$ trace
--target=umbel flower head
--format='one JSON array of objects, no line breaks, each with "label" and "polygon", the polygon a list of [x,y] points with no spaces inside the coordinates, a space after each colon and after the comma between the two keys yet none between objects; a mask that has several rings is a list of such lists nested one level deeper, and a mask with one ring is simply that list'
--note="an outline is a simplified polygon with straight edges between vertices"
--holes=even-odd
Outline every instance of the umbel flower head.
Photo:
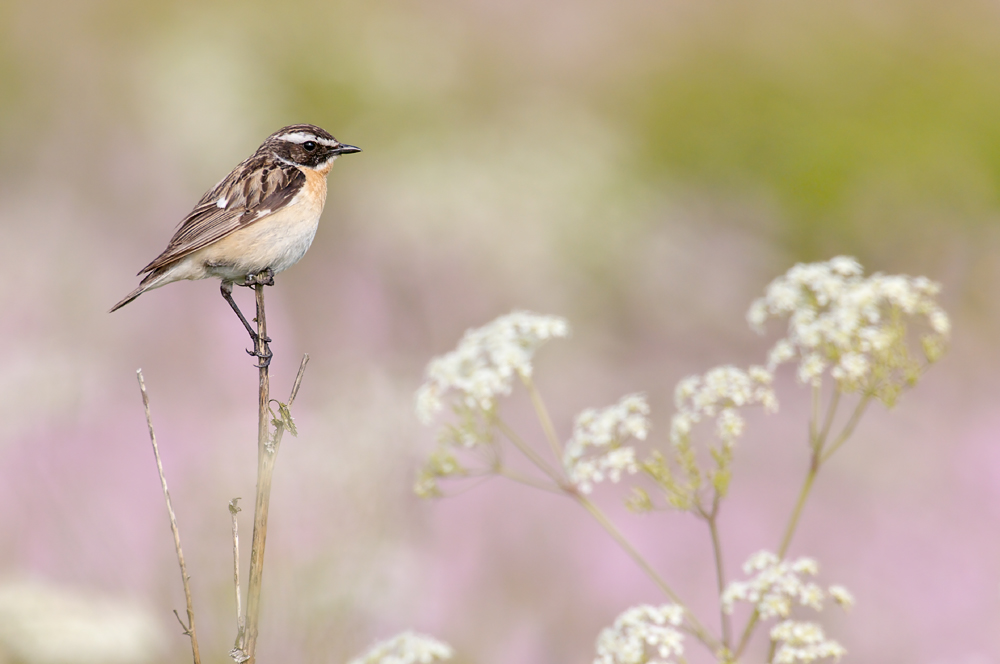
[{"label": "umbel flower head", "polygon": [[[731,366],[719,366],[704,374],[686,377],[677,384],[675,391],[676,414],[672,417],[670,434],[673,469],[665,456],[657,451],[641,466],[663,490],[670,505],[681,510],[699,510],[704,497],[702,490],[705,478],[719,497],[726,495],[730,480],[734,446],[745,430],[745,421],[740,409],[761,406],[768,412],[775,412],[779,405],[772,387],[773,374],[763,367],[753,366],[747,371]],[[706,420],[713,421],[717,443],[707,445],[714,465],[706,470],[700,466],[692,439],[693,427]],[[652,504],[645,500],[640,490],[638,498],[631,501],[629,506],[641,510]]]},{"label": "umbel flower head", "polygon": [[777,649],[773,660],[774,664],[807,664],[817,661],[831,658],[838,661],[847,652],[839,643],[831,639],[827,639],[820,625],[812,622],[805,622],[786,620],[776,625],[770,632],[771,640],[776,644]]},{"label": "umbel flower head", "polygon": [[635,474],[639,468],[634,448],[622,444],[628,437],[643,441],[647,437],[650,425],[648,417],[650,410],[644,394],[632,394],[624,397],[616,404],[601,410],[587,409],[577,416],[574,427],[573,437],[566,446],[563,458],[563,464],[569,480],[584,493],[590,493],[594,485],[607,478],[617,483],[624,473]]},{"label": "umbel flower head", "polygon": [[926,362],[931,363],[939,359],[944,350],[950,330],[949,318],[934,300],[941,286],[924,277],[874,274],[866,278],[859,263],[853,258],[841,256],[822,263],[798,264],[767,287],[765,296],[754,301],[746,317],[753,328],[761,331],[768,318],[788,318],[788,334],[771,349],[768,368],[790,361],[798,361],[798,377],[804,383],[819,385],[825,373],[829,373],[843,393],[865,392],[891,406],[903,388],[915,383],[925,365],[912,356],[908,338],[908,325],[919,322],[926,329],[920,339]]},{"label": "umbel flower head", "polygon": [[433,359],[426,368],[427,380],[418,391],[416,397],[416,413],[422,423],[429,424],[436,413],[443,408],[443,400],[449,392],[454,392],[459,404],[469,408],[487,411],[492,409],[498,396],[510,394],[514,377],[529,378],[532,373],[532,361],[535,351],[548,340],[567,336],[570,328],[564,318],[545,316],[523,311],[516,311],[498,318],[484,327],[467,330],[456,350]]},{"label": "umbel flower head", "polygon": [[406,631],[384,641],[377,643],[362,655],[352,660],[348,664],[431,664],[452,659],[453,651],[450,646],[433,638],[410,631]]},{"label": "umbel flower head", "polygon": [[549,339],[567,337],[570,328],[563,318],[516,311],[479,328],[468,330],[455,350],[433,359],[426,368],[427,380],[416,393],[416,413],[421,422],[428,425],[447,402],[457,416],[440,430],[438,447],[418,474],[414,492],[421,497],[434,497],[441,494],[438,481],[443,478],[469,475],[470,471],[462,466],[456,453],[469,451],[488,455],[487,466],[495,464],[497,458],[489,453],[497,420],[496,399],[511,392],[515,378],[528,380],[532,374],[534,352]]},{"label": "umbel flower head", "polygon": [[713,369],[702,376],[690,376],[680,381],[675,388],[675,404],[678,412],[671,420],[671,442],[676,445],[689,435],[693,425],[707,418],[715,418],[717,436],[725,446],[731,447],[744,431],[745,422],[737,410],[742,407],[761,405],[769,412],[777,412],[778,402],[771,385],[773,378],[771,371],[759,366],[752,366],[747,372],[732,366],[722,366]]},{"label": "umbel flower head", "polygon": [[813,559],[804,557],[793,561],[779,559],[777,555],[767,551],[760,551],[749,558],[743,567],[744,573],[753,576],[747,581],[733,581],[725,588],[721,597],[723,608],[727,613],[732,613],[736,601],[744,601],[752,605],[762,619],[778,617],[788,618],[794,603],[821,611],[828,595],[846,610],[853,604],[853,597],[843,586],[832,586],[826,591],[813,582],[804,581],[802,577],[818,575],[818,563]]},{"label": "umbel flower head", "polygon": [[680,658],[683,654],[683,635],[679,629],[684,617],[684,609],[677,605],[664,605],[659,607],[640,605],[629,609],[618,616],[612,626],[601,631],[596,644],[597,655],[593,664],[669,664],[672,658]]}]

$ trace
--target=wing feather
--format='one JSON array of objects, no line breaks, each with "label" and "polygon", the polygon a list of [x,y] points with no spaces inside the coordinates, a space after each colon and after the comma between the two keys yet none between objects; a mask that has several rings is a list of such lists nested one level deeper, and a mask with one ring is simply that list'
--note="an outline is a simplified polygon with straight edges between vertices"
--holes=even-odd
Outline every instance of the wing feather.
[{"label": "wing feather", "polygon": [[[267,155],[256,154],[236,168],[231,174],[204,195],[192,211],[185,217],[164,251],[148,265],[140,271],[140,275],[166,266],[240,229],[267,217],[286,205],[299,192],[306,182],[305,174],[291,164],[277,163]],[[219,207],[219,200],[226,200],[224,207]]]}]

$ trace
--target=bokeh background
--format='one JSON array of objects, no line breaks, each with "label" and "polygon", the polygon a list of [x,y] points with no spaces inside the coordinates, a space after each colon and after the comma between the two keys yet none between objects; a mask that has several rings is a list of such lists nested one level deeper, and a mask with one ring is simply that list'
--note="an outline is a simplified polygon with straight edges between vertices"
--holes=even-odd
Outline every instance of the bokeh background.
[{"label": "bokeh background", "polygon": [[[1000,4],[985,0],[708,1],[507,0],[257,1],[3,0],[0,4],[0,529],[0,660],[15,662],[168,662],[190,657],[170,610],[183,607],[179,577],[134,375],[142,367],[182,533],[206,660],[224,663],[234,633],[228,500],[253,505],[257,385],[244,332],[210,281],[170,285],[108,316],[198,197],[281,125],[312,121],[365,151],[337,162],[322,225],[310,253],[267,292],[274,396],[286,395],[302,352],[313,356],[295,410],[300,436],[286,439],[278,461],[265,578],[260,661],[344,662],[376,640],[411,626],[454,644],[460,664],[589,662],[598,631],[629,605],[663,598],[588,516],[566,500],[494,480],[442,501],[421,502],[411,494],[413,475],[435,438],[411,413],[426,361],[452,348],[464,330],[516,308],[567,316],[575,333],[538,354],[537,378],[564,438],[577,411],[645,390],[653,407],[654,445],[664,444],[676,380],[719,364],[760,362],[775,335],[759,338],[745,325],[745,310],[769,281],[797,262],[853,254],[871,271],[925,275],[939,281],[954,324],[953,349],[892,412],[875,407],[819,480],[791,553],[819,558],[824,582],[848,585],[859,600],[853,614],[824,621],[855,662],[978,664],[1000,661],[1000,381],[997,377],[1000,323]],[[806,395],[785,373],[779,378],[780,415],[754,419],[738,453],[733,496],[722,517],[729,574],[758,548],[775,548],[805,467]],[[612,486],[595,494],[637,545],[696,607],[712,606],[713,578],[705,529],[686,515],[631,516],[618,506],[623,492]],[[507,411],[527,437],[542,440],[520,396]],[[242,513],[243,543],[249,544],[251,516]]]}]

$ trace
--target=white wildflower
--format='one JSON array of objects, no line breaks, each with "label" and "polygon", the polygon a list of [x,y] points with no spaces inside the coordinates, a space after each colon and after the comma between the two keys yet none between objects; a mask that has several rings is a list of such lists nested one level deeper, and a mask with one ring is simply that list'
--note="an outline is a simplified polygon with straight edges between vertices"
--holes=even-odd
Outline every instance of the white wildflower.
[{"label": "white wildflower", "polygon": [[732,445],[743,433],[745,426],[744,420],[735,409],[746,406],[763,405],[770,412],[777,411],[777,400],[771,385],[773,374],[763,367],[753,366],[746,372],[733,366],[722,366],[711,370],[702,376],[691,376],[680,381],[675,390],[675,401],[678,412],[671,420],[671,439],[676,445],[689,435],[693,425],[707,418],[716,418],[716,433],[725,445]]},{"label": "white wildflower", "polygon": [[751,603],[763,619],[788,616],[794,602],[821,611],[826,594],[817,584],[803,581],[801,575],[815,576],[819,572],[816,560],[809,558],[800,558],[794,561],[782,561],[772,552],[762,551],[750,557],[743,567],[744,572],[751,577],[748,581],[735,581],[729,584],[721,595],[724,611],[731,613],[737,600]]},{"label": "white wildflower", "polygon": [[815,661],[831,658],[838,661],[847,651],[838,643],[831,639],[827,639],[821,627],[817,623],[786,620],[774,626],[770,633],[771,640],[778,646],[773,660],[774,664],[795,664],[801,662],[807,664]]},{"label": "white wildflower", "polygon": [[[632,394],[624,397],[615,405],[601,410],[587,409],[577,416],[574,427],[573,437],[567,444],[564,454],[563,463],[569,478],[582,492],[589,493],[593,486],[606,478],[618,483],[623,473],[634,474],[639,470],[634,448],[621,444],[629,437],[644,441],[649,431],[649,407],[644,395]],[[588,456],[592,450],[597,453]]]},{"label": "white wildflower", "polygon": [[854,597],[845,587],[838,585],[833,585],[828,588],[828,592],[831,598],[846,611],[853,607],[855,601]]},{"label": "white wildflower", "polygon": [[932,329],[939,335],[948,335],[950,331],[950,322],[946,314],[942,311],[934,311],[930,316],[930,321]]},{"label": "white wildflower", "polygon": [[831,372],[831,375],[838,380],[846,379],[856,381],[862,379],[870,371],[870,362],[866,356],[860,353],[854,352],[847,352],[842,355],[838,364]]},{"label": "white wildflower", "polygon": [[531,377],[533,354],[548,339],[566,337],[569,332],[567,321],[558,317],[537,315],[529,312],[517,311],[494,320],[484,327],[468,330],[455,350],[432,360],[427,367],[427,381],[418,391],[416,397],[416,411],[421,422],[428,424],[443,406],[443,398],[448,391],[453,390],[459,393],[462,404],[470,408],[491,409],[497,397],[511,393],[514,376]]},{"label": "white wildflower", "polygon": [[[768,286],[765,296],[753,302],[746,315],[751,327],[761,332],[768,318],[788,317],[788,334],[771,349],[768,365],[772,371],[780,364],[799,359],[798,376],[802,383],[818,385],[827,369],[843,391],[856,392],[873,376],[890,374],[897,384],[913,380],[919,366],[907,353],[906,318],[921,317],[930,331],[922,340],[928,362],[937,361],[951,328],[948,317],[934,300],[941,287],[924,277],[874,274],[866,278],[860,265],[852,258],[841,256],[824,263],[798,264]],[[888,390],[879,396],[888,403],[898,391]]]},{"label": "white wildflower", "polygon": [[4,579],[0,584],[0,657],[4,662],[59,664],[68,663],[134,664],[166,661],[167,639],[160,620],[143,607],[119,598],[104,597],[57,584],[36,581]]},{"label": "white wildflower", "polygon": [[734,408],[726,408],[720,414],[716,421],[717,425],[717,433],[720,439],[725,440],[735,439],[741,436],[745,428],[745,421],[737,412]]},{"label": "white wildflower", "polygon": [[677,605],[665,605],[658,607],[643,605],[628,609],[617,617],[612,627],[605,628],[599,636],[596,645],[597,655],[593,664],[668,664],[670,658],[683,656],[683,634],[677,629],[683,621],[684,609]]},{"label": "white wildflower", "polygon": [[813,385],[818,384],[826,367],[826,363],[820,355],[816,354],[809,354],[803,358],[799,366],[798,375],[800,382]]},{"label": "white wildflower", "polygon": [[453,657],[453,649],[448,645],[433,638],[410,631],[407,631],[374,645],[364,654],[352,660],[349,664],[429,664],[449,660]]}]

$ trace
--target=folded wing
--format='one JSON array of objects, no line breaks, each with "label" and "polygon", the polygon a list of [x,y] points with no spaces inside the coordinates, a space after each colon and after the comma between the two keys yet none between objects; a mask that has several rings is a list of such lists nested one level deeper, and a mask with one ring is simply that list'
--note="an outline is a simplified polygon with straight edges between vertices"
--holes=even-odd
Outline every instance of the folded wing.
[{"label": "folded wing", "polygon": [[140,271],[140,275],[166,266],[240,229],[267,217],[288,204],[305,184],[306,179],[301,170],[292,165],[274,161],[268,156],[257,154],[240,165],[225,179],[204,195],[197,205],[182,222],[163,253]]}]

